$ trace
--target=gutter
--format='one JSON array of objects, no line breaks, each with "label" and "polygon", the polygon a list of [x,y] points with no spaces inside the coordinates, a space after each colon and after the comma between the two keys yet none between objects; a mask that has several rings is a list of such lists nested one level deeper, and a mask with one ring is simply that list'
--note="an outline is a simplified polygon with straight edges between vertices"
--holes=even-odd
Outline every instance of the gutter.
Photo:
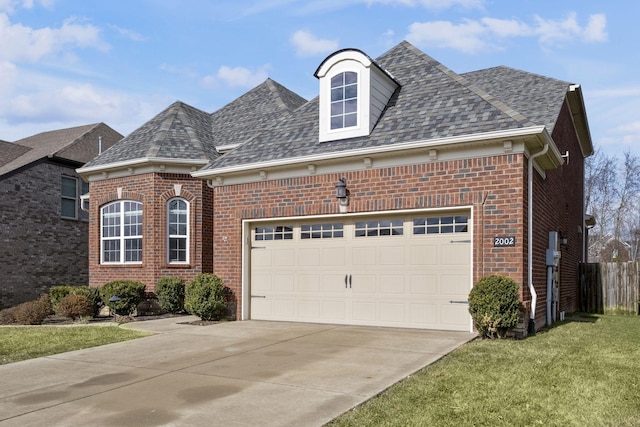
[{"label": "gutter", "polygon": [[528,327],[528,334],[535,334],[536,330],[535,319],[535,314],[537,302],[537,294],[533,282],[533,166],[535,158],[539,157],[547,153],[550,144],[545,143],[543,149],[531,155],[530,155],[528,163],[528,263],[528,285],[532,300],[531,301],[530,317]]}]

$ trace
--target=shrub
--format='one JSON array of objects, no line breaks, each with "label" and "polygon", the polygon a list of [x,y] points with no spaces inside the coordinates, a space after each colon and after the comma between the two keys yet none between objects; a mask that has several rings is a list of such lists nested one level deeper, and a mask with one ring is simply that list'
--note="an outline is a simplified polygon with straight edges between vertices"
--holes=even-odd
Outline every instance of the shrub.
[{"label": "shrub", "polygon": [[213,274],[205,273],[199,275],[186,286],[185,293],[185,301],[184,305],[187,312],[191,314],[199,316],[202,320],[218,320],[223,317],[226,311],[224,287],[221,279]]},{"label": "shrub", "polygon": [[14,324],[16,323],[15,314],[15,307],[11,307],[1,310],[0,311],[0,324]]},{"label": "shrub", "polygon": [[155,292],[158,299],[158,303],[163,310],[168,312],[175,313],[184,310],[185,290],[185,282],[183,279],[175,277],[163,277],[158,282],[155,289]]},{"label": "shrub", "polygon": [[72,294],[76,295],[80,295],[86,297],[91,306],[92,310],[90,314],[95,317],[99,314],[100,310],[104,305],[101,298],[100,293],[98,288],[86,286],[78,286],[73,288]]},{"label": "shrub", "polygon": [[469,293],[469,311],[473,319],[474,324],[479,334],[484,338],[503,338],[509,330],[516,326],[519,314],[519,306],[518,285],[511,279],[505,276],[493,275],[480,279]]},{"label": "shrub", "polygon": [[53,311],[57,314],[58,310],[58,306],[61,300],[72,292],[74,288],[73,286],[65,285],[58,286],[54,286],[49,289],[49,295],[51,304]]},{"label": "shrub", "polygon": [[[118,315],[130,315],[135,311],[137,306],[143,299],[145,295],[145,285],[137,281],[125,280],[117,280],[109,282],[102,286],[99,290],[102,302]],[[117,301],[110,301],[112,296],[116,296],[120,299]]]},{"label": "shrub", "polygon": [[61,299],[58,306],[58,314],[62,316],[71,318],[73,321],[80,317],[93,315],[93,305],[86,296],[74,294],[72,293]]},{"label": "shrub", "polygon": [[37,300],[29,301],[19,305],[14,308],[13,313],[16,323],[26,325],[38,325],[42,323],[46,317],[52,313],[50,300],[48,294],[44,294]]},{"label": "shrub", "polygon": [[86,314],[88,315],[97,316],[100,310],[103,305],[101,297],[98,289],[87,286],[74,286],[65,285],[61,286],[55,286],[49,289],[49,293],[52,306],[55,313],[62,316],[66,316],[59,312],[59,304],[62,299],[69,295],[81,295],[87,298],[92,308],[91,313]]}]

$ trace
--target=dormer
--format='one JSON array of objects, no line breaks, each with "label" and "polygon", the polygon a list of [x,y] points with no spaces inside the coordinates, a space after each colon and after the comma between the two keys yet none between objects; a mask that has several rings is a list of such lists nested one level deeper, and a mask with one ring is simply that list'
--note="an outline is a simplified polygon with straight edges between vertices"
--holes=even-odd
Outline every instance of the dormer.
[{"label": "dormer", "polygon": [[323,61],[314,74],[319,80],[319,141],[323,142],[369,135],[394,92],[400,86],[393,77],[368,56],[358,49],[345,49],[332,54]]}]

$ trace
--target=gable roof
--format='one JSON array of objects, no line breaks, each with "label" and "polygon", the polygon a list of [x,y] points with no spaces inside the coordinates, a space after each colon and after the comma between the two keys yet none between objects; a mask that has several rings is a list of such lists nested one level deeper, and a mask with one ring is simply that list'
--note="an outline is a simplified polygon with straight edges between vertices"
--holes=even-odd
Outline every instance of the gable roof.
[{"label": "gable roof", "polygon": [[[295,115],[266,130],[233,151],[212,161],[206,168],[192,175],[202,177],[239,168],[249,169],[252,164],[274,164],[280,162],[302,160],[318,156],[388,148],[409,142],[424,141],[445,141],[472,135],[487,135],[492,133],[523,130],[533,128],[542,129],[548,120],[545,115],[542,123],[540,117],[528,117],[513,105],[503,101],[509,96],[493,96],[493,86],[486,90],[481,87],[485,74],[477,74],[478,84],[457,74],[405,41],[401,43],[376,59],[378,65],[389,72],[401,86],[393,96],[370,135],[350,139],[318,143],[318,118],[319,98],[315,98],[297,110]],[[566,84],[552,86],[554,100],[563,97],[567,90]],[[557,105],[549,115],[558,114],[561,105]]]},{"label": "gable roof", "polygon": [[495,98],[500,100],[511,106],[526,117],[533,123],[544,125],[551,134],[559,112],[571,83],[503,66],[491,68],[461,74],[460,75]]},{"label": "gable roof", "polygon": [[177,101],[80,169],[80,174],[108,168],[145,163],[186,163],[203,166],[220,155],[217,148],[232,143],[241,143],[264,128],[291,114],[294,109],[306,102],[303,98],[270,79],[215,112],[210,114],[182,102]]},{"label": "gable roof", "polygon": [[26,152],[31,148],[9,142],[0,140],[0,167],[12,161]]},{"label": "gable roof", "polygon": [[[19,140],[10,145],[0,144],[0,153],[12,156],[12,160],[0,163],[0,176],[6,174],[43,158],[57,158],[76,162],[81,164],[89,160],[96,153],[77,146],[83,142],[85,137],[97,130],[103,130],[111,134],[115,133],[119,139],[121,135],[103,123],[96,123],[87,125],[44,132]],[[95,140],[95,152],[97,152],[98,140]]]}]

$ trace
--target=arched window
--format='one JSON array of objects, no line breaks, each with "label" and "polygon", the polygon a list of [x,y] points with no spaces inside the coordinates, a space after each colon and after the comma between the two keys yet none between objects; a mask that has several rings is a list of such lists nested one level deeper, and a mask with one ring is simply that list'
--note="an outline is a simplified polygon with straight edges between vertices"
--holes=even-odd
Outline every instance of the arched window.
[{"label": "arched window", "polygon": [[331,78],[331,99],[330,128],[333,130],[357,126],[358,106],[358,77],[356,72],[349,71],[340,73]]},{"label": "arched window", "polygon": [[101,263],[109,264],[142,263],[142,220],[143,214],[142,203],[134,201],[122,200],[107,204],[101,208]]},{"label": "arched window", "polygon": [[167,258],[169,263],[189,263],[189,204],[186,200],[179,198],[172,198],[167,203]]}]

